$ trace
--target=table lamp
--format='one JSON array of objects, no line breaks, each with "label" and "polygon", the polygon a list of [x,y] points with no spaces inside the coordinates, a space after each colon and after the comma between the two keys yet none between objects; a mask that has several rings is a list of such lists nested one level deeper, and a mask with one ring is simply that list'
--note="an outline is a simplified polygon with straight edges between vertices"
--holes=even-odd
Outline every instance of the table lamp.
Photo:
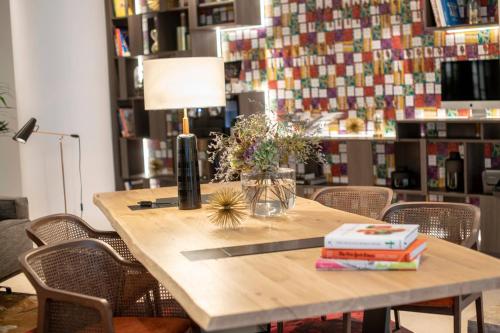
[{"label": "table lamp", "polygon": [[225,89],[224,63],[222,58],[206,57],[191,57],[189,58],[171,58],[157,59],[144,61],[144,97],[146,110],[165,110],[184,109],[184,115],[182,123],[183,133],[177,137],[177,158],[176,162],[178,193],[178,207],[182,210],[201,208],[200,179],[198,161],[196,136],[190,132],[187,108],[221,107],[226,105]]}]

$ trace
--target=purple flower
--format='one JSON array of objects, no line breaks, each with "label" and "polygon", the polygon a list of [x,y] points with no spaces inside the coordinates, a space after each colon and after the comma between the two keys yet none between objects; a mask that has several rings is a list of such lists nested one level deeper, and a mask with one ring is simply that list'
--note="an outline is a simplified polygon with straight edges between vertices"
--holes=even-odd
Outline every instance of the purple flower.
[{"label": "purple flower", "polygon": [[257,144],[254,144],[247,149],[245,151],[243,154],[243,157],[246,162],[247,162],[251,159],[257,148]]}]

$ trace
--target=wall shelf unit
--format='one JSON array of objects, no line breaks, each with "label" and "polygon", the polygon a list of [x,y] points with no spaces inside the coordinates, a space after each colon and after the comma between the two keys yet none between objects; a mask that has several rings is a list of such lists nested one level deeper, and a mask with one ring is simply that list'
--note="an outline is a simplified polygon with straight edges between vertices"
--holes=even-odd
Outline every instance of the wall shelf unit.
[{"label": "wall shelf unit", "polygon": [[[331,181],[320,185],[298,185],[298,194],[309,198],[318,189],[325,186],[340,185],[391,186],[390,172],[398,168],[405,168],[418,176],[417,188],[394,189],[396,201],[428,201],[465,202],[479,206],[482,211],[482,251],[495,255],[500,256],[500,226],[497,222],[497,216],[500,216],[500,198],[488,193],[484,193],[482,186],[482,172],[486,169],[500,169],[500,119],[419,119],[399,121],[396,124],[396,138],[389,139],[343,138],[345,137],[325,138],[325,154],[332,165],[322,169],[341,169],[342,175],[336,174],[324,177],[328,179],[344,177],[344,182]],[[459,150],[464,161],[464,190],[460,192],[448,192],[444,187],[444,162],[450,151]],[[316,176],[325,176],[324,171]],[[438,127],[442,132],[434,131]],[[433,137],[439,133],[442,137]]]},{"label": "wall shelf unit", "polygon": [[261,6],[261,0],[189,0],[193,10],[190,19],[192,30],[199,29],[213,29],[217,28],[226,29],[249,26],[258,26],[262,24],[263,20],[263,12]]},{"label": "wall shelf unit", "polygon": [[[144,60],[159,58],[202,56],[217,56],[217,32],[214,26],[198,29],[199,9],[230,7],[234,10],[234,21],[224,25],[228,27],[257,24],[256,17],[260,20],[260,0],[240,0],[199,3],[199,0],[175,0],[139,1],[121,0],[121,8],[114,8],[120,0],[106,0],[106,8],[108,43],[108,58],[110,73],[111,112],[116,190],[172,185],[176,185],[175,172],[175,143],[181,127],[181,118],[178,111],[161,111],[149,112],[144,109],[142,66]],[[229,131],[232,116],[241,112],[245,114],[254,112],[259,107],[248,102],[248,98],[264,101],[262,92],[228,96],[228,109],[214,110],[190,111],[190,126],[198,137],[200,172],[203,181],[209,181],[213,173],[212,167],[207,161],[208,137],[210,131]],[[185,35],[178,27],[184,27]],[[259,15],[253,16],[257,11]]]}]

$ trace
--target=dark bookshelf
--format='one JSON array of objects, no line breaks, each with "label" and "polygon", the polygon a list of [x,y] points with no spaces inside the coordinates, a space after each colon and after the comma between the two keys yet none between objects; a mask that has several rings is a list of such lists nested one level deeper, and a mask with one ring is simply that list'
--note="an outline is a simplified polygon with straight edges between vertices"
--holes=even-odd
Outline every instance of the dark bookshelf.
[{"label": "dark bookshelf", "polygon": [[[159,0],[153,10],[146,0],[141,8],[127,7],[142,2],[124,0],[125,7],[124,16],[115,17],[115,0],[106,0],[106,13],[108,44],[108,54],[111,101],[111,113],[115,182],[117,190],[141,188],[147,188],[153,183],[157,186],[175,185],[175,161],[170,158],[175,156],[175,143],[181,127],[181,110],[157,111],[146,111],[144,107],[141,66],[144,60],[159,58],[202,56],[217,56],[216,25],[199,29],[197,22],[198,0]],[[228,109],[190,111],[190,121],[193,132],[197,134],[200,153],[200,164],[203,181],[209,181],[214,169],[209,165],[206,154],[208,147],[208,136],[211,131],[229,132],[231,123],[227,116],[233,117],[235,108],[246,114],[259,107],[248,102],[248,96],[263,101],[263,93],[250,93],[238,95],[228,95]],[[254,25],[260,18],[260,0],[236,0],[213,4],[214,7],[229,5],[234,6],[235,13],[239,11],[232,26]],[[157,162],[168,160],[171,166],[167,174],[149,171],[150,161],[146,161],[147,155],[155,162],[147,148],[147,144],[165,147],[159,155],[168,155],[159,157]],[[179,46],[177,40],[177,29],[182,22],[186,25],[186,49]],[[123,117],[120,117],[120,110],[126,110],[128,124],[131,133],[123,135]],[[120,35],[126,42],[129,53],[125,54],[123,44],[117,42],[115,29],[119,29]],[[153,52],[152,28],[156,30],[157,42],[157,49]],[[259,8],[254,7],[258,2]]]}]

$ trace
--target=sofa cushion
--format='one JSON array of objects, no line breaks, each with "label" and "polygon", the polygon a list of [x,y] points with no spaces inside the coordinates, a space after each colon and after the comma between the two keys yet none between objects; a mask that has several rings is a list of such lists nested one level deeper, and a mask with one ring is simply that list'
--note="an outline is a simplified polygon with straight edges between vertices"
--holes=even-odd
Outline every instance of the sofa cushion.
[{"label": "sofa cushion", "polygon": [[0,281],[20,270],[20,266],[17,258],[22,253],[33,248],[33,244],[26,234],[25,229],[30,220],[27,219],[14,219],[10,220],[6,220],[0,221]]},{"label": "sofa cushion", "polygon": [[16,204],[15,200],[0,200],[0,221],[2,221],[8,219],[15,219],[17,218],[16,209]]}]

